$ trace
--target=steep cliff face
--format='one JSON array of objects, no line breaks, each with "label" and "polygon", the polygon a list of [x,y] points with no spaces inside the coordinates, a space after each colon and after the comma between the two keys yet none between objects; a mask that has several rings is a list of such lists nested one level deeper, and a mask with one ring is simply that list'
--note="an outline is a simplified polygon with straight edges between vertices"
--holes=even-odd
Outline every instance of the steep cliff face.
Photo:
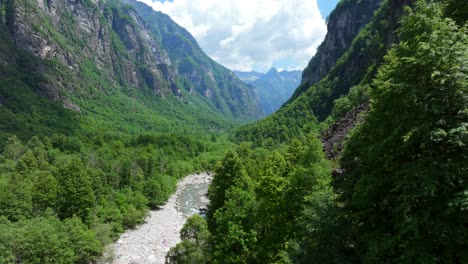
[{"label": "steep cliff face", "polygon": [[[43,1],[39,0],[12,1],[8,0],[1,4],[7,6],[5,24],[8,28],[16,50],[21,53],[34,56],[44,65],[48,65],[52,62],[57,63],[73,76],[82,73],[86,64],[94,64],[100,72],[106,75],[108,80],[117,87],[119,79],[131,85],[142,89],[144,85],[161,95],[167,95],[170,91],[171,85],[175,85],[175,72],[171,71],[169,58],[160,45],[150,37],[148,30],[132,9],[120,9],[109,4],[102,4],[90,1],[60,0]],[[87,93],[86,88],[81,91],[75,87],[64,85],[60,76],[46,73],[51,92],[55,91],[55,95],[51,98],[59,101],[61,92],[67,92],[75,94],[79,92]],[[45,75],[39,71],[38,74]]]},{"label": "steep cliff face", "polygon": [[[45,104],[44,97],[54,104],[70,109],[81,117],[96,119],[103,123],[113,122],[109,117],[109,112],[127,128],[127,121],[133,127],[141,126],[145,129],[170,130],[174,127],[190,125],[210,127],[222,127],[229,123],[242,122],[260,117],[261,113],[254,91],[236,78],[233,73],[209,59],[200,49],[190,34],[178,26],[166,16],[161,14],[155,18],[167,31],[157,31],[132,7],[124,4],[119,0],[0,0],[0,87],[3,116],[9,116],[9,125],[4,125],[14,132],[12,124],[21,115],[33,112],[33,105],[40,101]],[[202,56],[211,64],[203,64],[195,70],[184,71],[184,62]],[[174,49],[174,43],[183,43],[183,54]],[[137,108],[140,115],[130,116]],[[43,109],[48,107],[35,105],[35,109]],[[30,102],[26,102],[25,98],[31,98]],[[20,102],[25,107],[17,107]],[[46,116],[51,113],[40,113]]]},{"label": "steep cliff face", "polygon": [[[332,122],[334,117],[339,120],[340,116],[332,116],[336,100],[348,95],[351,88],[355,87],[360,88],[354,90],[366,90],[389,47],[397,41],[396,34],[399,19],[403,13],[403,6],[412,4],[415,0],[386,0],[382,1],[374,0],[365,1],[357,0],[342,0],[329,19],[329,30],[325,40],[303,74],[303,81],[290,100],[271,116],[253,125],[246,126],[238,131],[237,136],[239,140],[253,141],[259,144],[265,144],[269,138],[274,141],[286,141],[318,130],[318,125],[323,121]],[[346,124],[346,132],[350,128],[355,124]]]},{"label": "steep cliff face", "polygon": [[[316,54],[311,60],[303,73],[302,83],[302,87],[308,87],[324,78],[337,61],[351,45],[353,40],[366,24],[370,22],[375,12],[383,0],[368,0],[364,1],[345,1],[341,1],[328,18],[327,31],[328,32],[325,39],[318,49]],[[299,88],[296,94],[302,92]]]},{"label": "steep cliff face", "polygon": [[257,96],[254,90],[246,85],[230,70],[217,63],[207,56],[199,46],[193,36],[186,30],[178,25],[168,16],[160,12],[156,12],[150,7],[143,3],[133,0],[123,0],[123,2],[129,4],[139,13],[150,29],[153,36],[157,38],[166,49],[174,67],[180,75],[186,78],[189,81],[188,92],[202,95],[215,105],[218,110],[224,113],[233,113],[236,115],[252,115],[257,116],[261,115],[261,111],[257,106]]}]

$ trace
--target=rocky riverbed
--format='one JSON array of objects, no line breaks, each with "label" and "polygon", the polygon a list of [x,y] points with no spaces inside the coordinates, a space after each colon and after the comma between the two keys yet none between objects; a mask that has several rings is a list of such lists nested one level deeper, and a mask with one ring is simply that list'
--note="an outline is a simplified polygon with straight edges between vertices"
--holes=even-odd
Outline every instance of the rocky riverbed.
[{"label": "rocky riverbed", "polygon": [[134,230],[129,230],[122,235],[116,243],[110,246],[104,258],[110,259],[103,263],[122,264],[155,264],[164,263],[166,253],[180,241],[179,232],[188,217],[199,212],[199,208],[206,208],[208,201],[206,195],[212,176],[208,173],[201,173],[188,176],[181,180],[178,184],[176,193],[158,210],[150,212],[150,216],[146,220],[146,222]]}]

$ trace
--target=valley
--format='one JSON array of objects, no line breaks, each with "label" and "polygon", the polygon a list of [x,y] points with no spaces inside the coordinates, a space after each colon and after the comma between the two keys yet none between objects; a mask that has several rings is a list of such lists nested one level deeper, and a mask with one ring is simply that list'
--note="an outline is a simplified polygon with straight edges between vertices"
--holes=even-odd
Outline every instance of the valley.
[{"label": "valley", "polygon": [[[299,27],[283,32],[255,30],[257,39],[272,37],[271,46],[259,47],[234,38],[259,26],[281,29],[270,21],[297,19],[300,12],[281,0],[273,1],[260,11],[250,12],[251,24],[227,26],[232,32],[216,32],[216,25],[190,24],[191,33],[166,14],[151,8],[164,3],[130,0],[0,0],[0,263],[64,264],[87,263],[165,263],[169,264],[240,263],[467,263],[468,145],[468,3],[464,0],[339,0],[331,13],[315,21],[327,26],[327,34],[312,57],[283,59],[266,51],[287,46],[285,38],[302,47],[297,37],[314,33],[300,31]],[[221,46],[246,45],[229,51],[231,62],[245,71],[232,71],[208,56],[197,40],[209,31],[226,37]],[[279,71],[274,64],[308,60],[303,71]],[[187,21],[187,10],[200,12],[201,8],[173,0],[165,3],[179,8]],[[203,5],[216,17],[215,2],[203,1]],[[239,59],[249,57],[245,50],[264,56],[262,60]],[[230,9],[243,3],[225,1]],[[259,66],[270,70],[266,73],[255,71]],[[246,6],[234,12],[253,11]]]},{"label": "valley", "polygon": [[[166,204],[154,211],[150,211],[150,215],[145,219],[145,223],[135,229],[126,232],[104,253],[104,257],[98,262],[107,263],[115,263],[156,264],[165,263],[165,257],[170,248],[180,242],[179,232],[188,217],[198,213],[200,208],[206,208],[208,201],[205,197],[211,177],[208,173],[202,173],[187,176],[177,184],[177,190],[169,199]],[[105,261],[107,257],[111,260],[109,262]]]}]

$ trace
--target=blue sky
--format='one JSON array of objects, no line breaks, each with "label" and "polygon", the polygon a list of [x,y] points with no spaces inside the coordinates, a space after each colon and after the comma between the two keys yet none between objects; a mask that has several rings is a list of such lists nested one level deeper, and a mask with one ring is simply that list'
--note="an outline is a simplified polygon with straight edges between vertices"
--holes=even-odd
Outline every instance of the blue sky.
[{"label": "blue sky", "polygon": [[191,33],[205,52],[216,61],[233,70],[266,72],[272,67],[289,70],[304,69],[307,64],[326,35],[326,26],[325,19],[336,5],[339,0],[217,0],[139,0],[149,5],[154,9],[170,15],[172,19]]},{"label": "blue sky", "polygon": [[318,5],[321,12],[324,17],[326,18],[336,6],[339,0],[318,0]]}]

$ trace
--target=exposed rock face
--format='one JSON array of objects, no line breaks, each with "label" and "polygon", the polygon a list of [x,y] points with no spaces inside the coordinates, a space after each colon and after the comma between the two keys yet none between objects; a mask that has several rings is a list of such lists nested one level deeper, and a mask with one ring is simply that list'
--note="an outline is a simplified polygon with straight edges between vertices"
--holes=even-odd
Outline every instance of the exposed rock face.
[{"label": "exposed rock face", "polygon": [[[68,0],[31,1],[33,0],[19,1],[5,0],[4,5],[8,6],[6,24],[9,28],[14,42],[15,48],[21,52],[33,55],[47,61],[57,61],[71,70],[79,70],[79,65],[86,63],[94,63],[113,80],[121,77],[133,86],[141,88],[144,84],[159,93],[168,93],[168,87],[174,82],[174,73],[169,72],[165,74],[161,68],[169,69],[170,63],[169,58],[162,48],[149,34],[147,29],[134,11],[130,9],[124,10],[103,5],[96,5],[91,2]],[[125,50],[118,50],[115,46],[118,41],[124,42]],[[115,32],[120,39],[112,39]],[[56,85],[58,80],[49,80]]]},{"label": "exposed rock face", "polygon": [[214,104],[218,110],[224,113],[233,113],[236,115],[247,115],[260,116],[262,113],[257,102],[257,95],[253,89],[245,84],[234,75],[232,71],[220,65],[207,56],[201,49],[192,35],[186,30],[178,25],[168,16],[160,12],[153,11],[150,7],[143,3],[133,0],[121,0],[135,8],[149,27],[153,36],[165,47],[172,63],[178,74],[189,80],[192,85],[191,88],[187,87],[187,91],[195,92],[203,96]]},{"label": "exposed rock face", "polygon": [[[252,141],[259,145],[265,143],[265,138],[270,138],[281,142],[313,131],[312,127],[318,122],[326,120],[332,112],[336,99],[347,95],[352,87],[358,85],[371,85],[372,80],[388,49],[394,43],[398,41],[396,34],[398,26],[397,22],[403,13],[403,6],[412,4],[415,0],[394,0],[390,1],[374,0],[342,0],[335,11],[330,15],[328,26],[329,31],[324,41],[304,72],[302,83],[289,100],[275,113],[266,120],[258,122],[254,125],[243,128],[236,135],[239,140]],[[290,128],[289,130],[279,129],[282,127]]]},{"label": "exposed rock face", "polygon": [[[174,55],[177,51],[156,32],[148,24],[134,8],[123,4],[118,0],[113,1],[103,0],[0,0],[0,26],[5,28],[9,38],[0,39],[0,53],[10,53],[6,48],[12,49],[11,55],[0,55],[0,65],[14,65],[25,68],[18,59],[24,55],[38,58],[31,67],[35,74],[43,77],[43,83],[36,92],[55,101],[61,101],[66,106],[74,105],[72,109],[77,110],[80,106],[72,103],[70,97],[88,94],[87,87],[78,86],[79,81],[87,82],[89,86],[99,89],[104,89],[98,83],[90,84],[95,80],[83,80],[83,71],[92,71],[101,78],[105,79],[106,85],[118,89],[124,89],[128,95],[128,86],[141,91],[149,90],[161,97],[173,96],[183,99],[183,90],[193,90],[200,96],[204,96],[213,109],[227,115],[254,118],[260,117],[261,112],[252,89],[243,85],[239,80],[224,78],[231,72],[226,69],[216,71],[207,66],[198,70],[180,71],[183,59],[188,60],[201,54],[211,61],[200,49],[191,35],[168,18],[161,18],[166,26],[179,29],[184,34],[172,35],[172,42],[182,42],[188,39],[183,53],[178,57]],[[12,39],[12,46],[2,43],[4,39]],[[204,93],[208,89],[214,91],[208,96]],[[111,94],[107,89],[104,93]]]},{"label": "exposed rock face", "polygon": [[383,0],[367,0],[349,4],[350,1],[346,1],[335,9],[329,17],[327,26],[328,32],[324,41],[319,47],[316,54],[311,60],[303,73],[302,82],[302,87],[307,87],[319,81],[326,76],[337,61],[351,45],[353,40],[366,24],[368,24],[372,18],[374,13],[378,8],[380,4]]},{"label": "exposed rock face", "polygon": [[324,146],[324,150],[328,159],[336,159],[339,155],[343,149],[344,142],[349,131],[362,121],[362,117],[361,115],[369,110],[369,103],[365,102],[353,111],[349,112],[328,128],[321,136],[321,140]]}]

